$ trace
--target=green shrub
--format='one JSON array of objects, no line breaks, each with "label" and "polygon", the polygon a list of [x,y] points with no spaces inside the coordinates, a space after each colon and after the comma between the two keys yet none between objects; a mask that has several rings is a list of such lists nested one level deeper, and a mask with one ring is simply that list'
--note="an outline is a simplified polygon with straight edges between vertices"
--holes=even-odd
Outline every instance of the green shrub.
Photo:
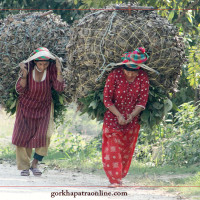
[{"label": "green shrub", "polygon": [[[199,120],[200,122],[199,108],[198,110],[199,105],[194,106],[193,102],[189,102],[183,104],[178,107],[179,111],[173,116],[168,114],[168,118],[155,128],[155,129],[150,135],[142,129],[138,140],[137,151],[136,157],[141,160],[145,160],[155,162],[162,165],[167,164],[180,165],[178,166],[185,165],[191,165],[200,162],[200,139],[199,141],[200,135],[200,127]],[[153,157],[155,146],[159,149],[158,157],[154,158]]]}]

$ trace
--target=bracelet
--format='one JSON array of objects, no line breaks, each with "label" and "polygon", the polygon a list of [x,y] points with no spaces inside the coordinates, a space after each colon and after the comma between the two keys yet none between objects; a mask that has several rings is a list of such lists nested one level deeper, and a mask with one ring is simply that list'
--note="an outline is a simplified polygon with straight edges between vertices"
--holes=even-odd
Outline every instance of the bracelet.
[{"label": "bracelet", "polygon": [[62,75],[62,73],[61,72],[57,72],[57,75]]}]

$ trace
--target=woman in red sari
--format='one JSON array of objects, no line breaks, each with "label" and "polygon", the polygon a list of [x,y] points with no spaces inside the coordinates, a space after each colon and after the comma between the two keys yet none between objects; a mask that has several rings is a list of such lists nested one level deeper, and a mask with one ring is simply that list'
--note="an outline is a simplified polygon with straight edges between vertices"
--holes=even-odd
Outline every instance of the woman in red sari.
[{"label": "woman in red sari", "polygon": [[[50,138],[53,130],[53,107],[51,91],[52,86],[56,91],[63,91],[64,85],[61,69],[61,64],[58,58],[52,55],[46,47],[40,47],[33,52],[30,58],[23,62],[19,64],[21,69],[21,75],[18,80],[16,84],[16,90],[19,94],[18,102],[17,106],[16,119],[13,132],[12,142],[16,147],[16,152],[17,166],[19,170],[22,170],[21,173],[22,176],[29,176],[30,174],[29,170],[31,170],[35,176],[39,176],[43,173],[37,168],[38,161],[41,161],[47,154],[48,147],[50,142]],[[30,163],[32,151],[32,148],[35,148],[34,160]],[[54,59],[57,62],[53,62]]]},{"label": "woman in red sari", "polygon": [[148,99],[149,86],[149,82],[147,74],[141,69],[140,64],[147,60],[148,56],[145,52],[145,49],[140,47],[135,51],[124,54],[122,66],[118,68],[113,70],[108,76],[106,82],[104,90],[104,104],[108,109],[104,116],[103,132],[102,153],[102,159],[104,170],[111,184],[111,187],[116,187],[122,185],[122,180],[127,174],[129,169],[136,144],[140,128],[139,121],[139,115],[142,110],[144,110]]}]

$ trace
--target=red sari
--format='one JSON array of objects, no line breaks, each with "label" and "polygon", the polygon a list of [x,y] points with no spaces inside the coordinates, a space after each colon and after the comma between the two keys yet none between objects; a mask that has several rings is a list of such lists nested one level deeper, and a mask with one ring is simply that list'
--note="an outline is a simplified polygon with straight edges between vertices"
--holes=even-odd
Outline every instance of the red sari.
[{"label": "red sari", "polygon": [[57,70],[55,64],[51,63],[47,70],[45,81],[37,82],[33,78],[33,66],[31,66],[30,71],[27,78],[27,85],[24,89],[20,84],[21,77],[18,81],[16,85],[16,89],[19,94],[18,105],[15,124],[12,139],[12,143],[17,146],[29,148],[37,148],[46,146],[46,136],[49,122],[50,118],[51,105],[52,99],[51,90],[52,86],[56,91],[63,91],[64,87],[64,83],[57,80]]},{"label": "red sari", "polygon": [[[103,132],[102,153],[102,160],[104,169],[106,174],[109,179],[110,183],[120,183],[122,178],[126,176],[128,172],[131,162],[137,140],[140,128],[139,121],[139,116],[136,116],[129,124],[125,125],[119,125],[117,118],[111,111],[107,110],[104,116]],[[109,74],[107,79],[104,90],[104,104],[107,108],[114,105],[124,117],[126,119],[132,112],[136,106],[140,106],[145,108],[148,98],[149,86],[149,82],[147,74],[143,70],[139,70],[138,74],[133,82],[129,83],[126,78],[122,66],[121,68],[115,69]]]}]

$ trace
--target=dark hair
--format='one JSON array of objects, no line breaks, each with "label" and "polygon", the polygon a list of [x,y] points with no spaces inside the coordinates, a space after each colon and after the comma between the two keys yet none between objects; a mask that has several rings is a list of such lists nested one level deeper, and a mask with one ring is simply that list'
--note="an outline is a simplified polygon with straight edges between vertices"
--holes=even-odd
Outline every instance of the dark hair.
[{"label": "dark hair", "polygon": [[[41,60],[33,60],[29,62],[29,66],[32,68],[34,68],[35,64],[35,62],[39,62]],[[52,67],[50,66],[56,63],[55,60],[50,59],[49,62],[50,60],[49,67]],[[28,63],[27,66],[28,68]],[[44,61],[45,61],[45,60],[44,59]]]},{"label": "dark hair", "polygon": [[56,62],[52,59],[48,59],[50,60],[34,60],[34,62],[43,62],[43,61]]},{"label": "dark hair", "polygon": [[126,71],[138,71],[140,69],[136,69],[128,67],[124,64],[120,66],[122,66]]}]

